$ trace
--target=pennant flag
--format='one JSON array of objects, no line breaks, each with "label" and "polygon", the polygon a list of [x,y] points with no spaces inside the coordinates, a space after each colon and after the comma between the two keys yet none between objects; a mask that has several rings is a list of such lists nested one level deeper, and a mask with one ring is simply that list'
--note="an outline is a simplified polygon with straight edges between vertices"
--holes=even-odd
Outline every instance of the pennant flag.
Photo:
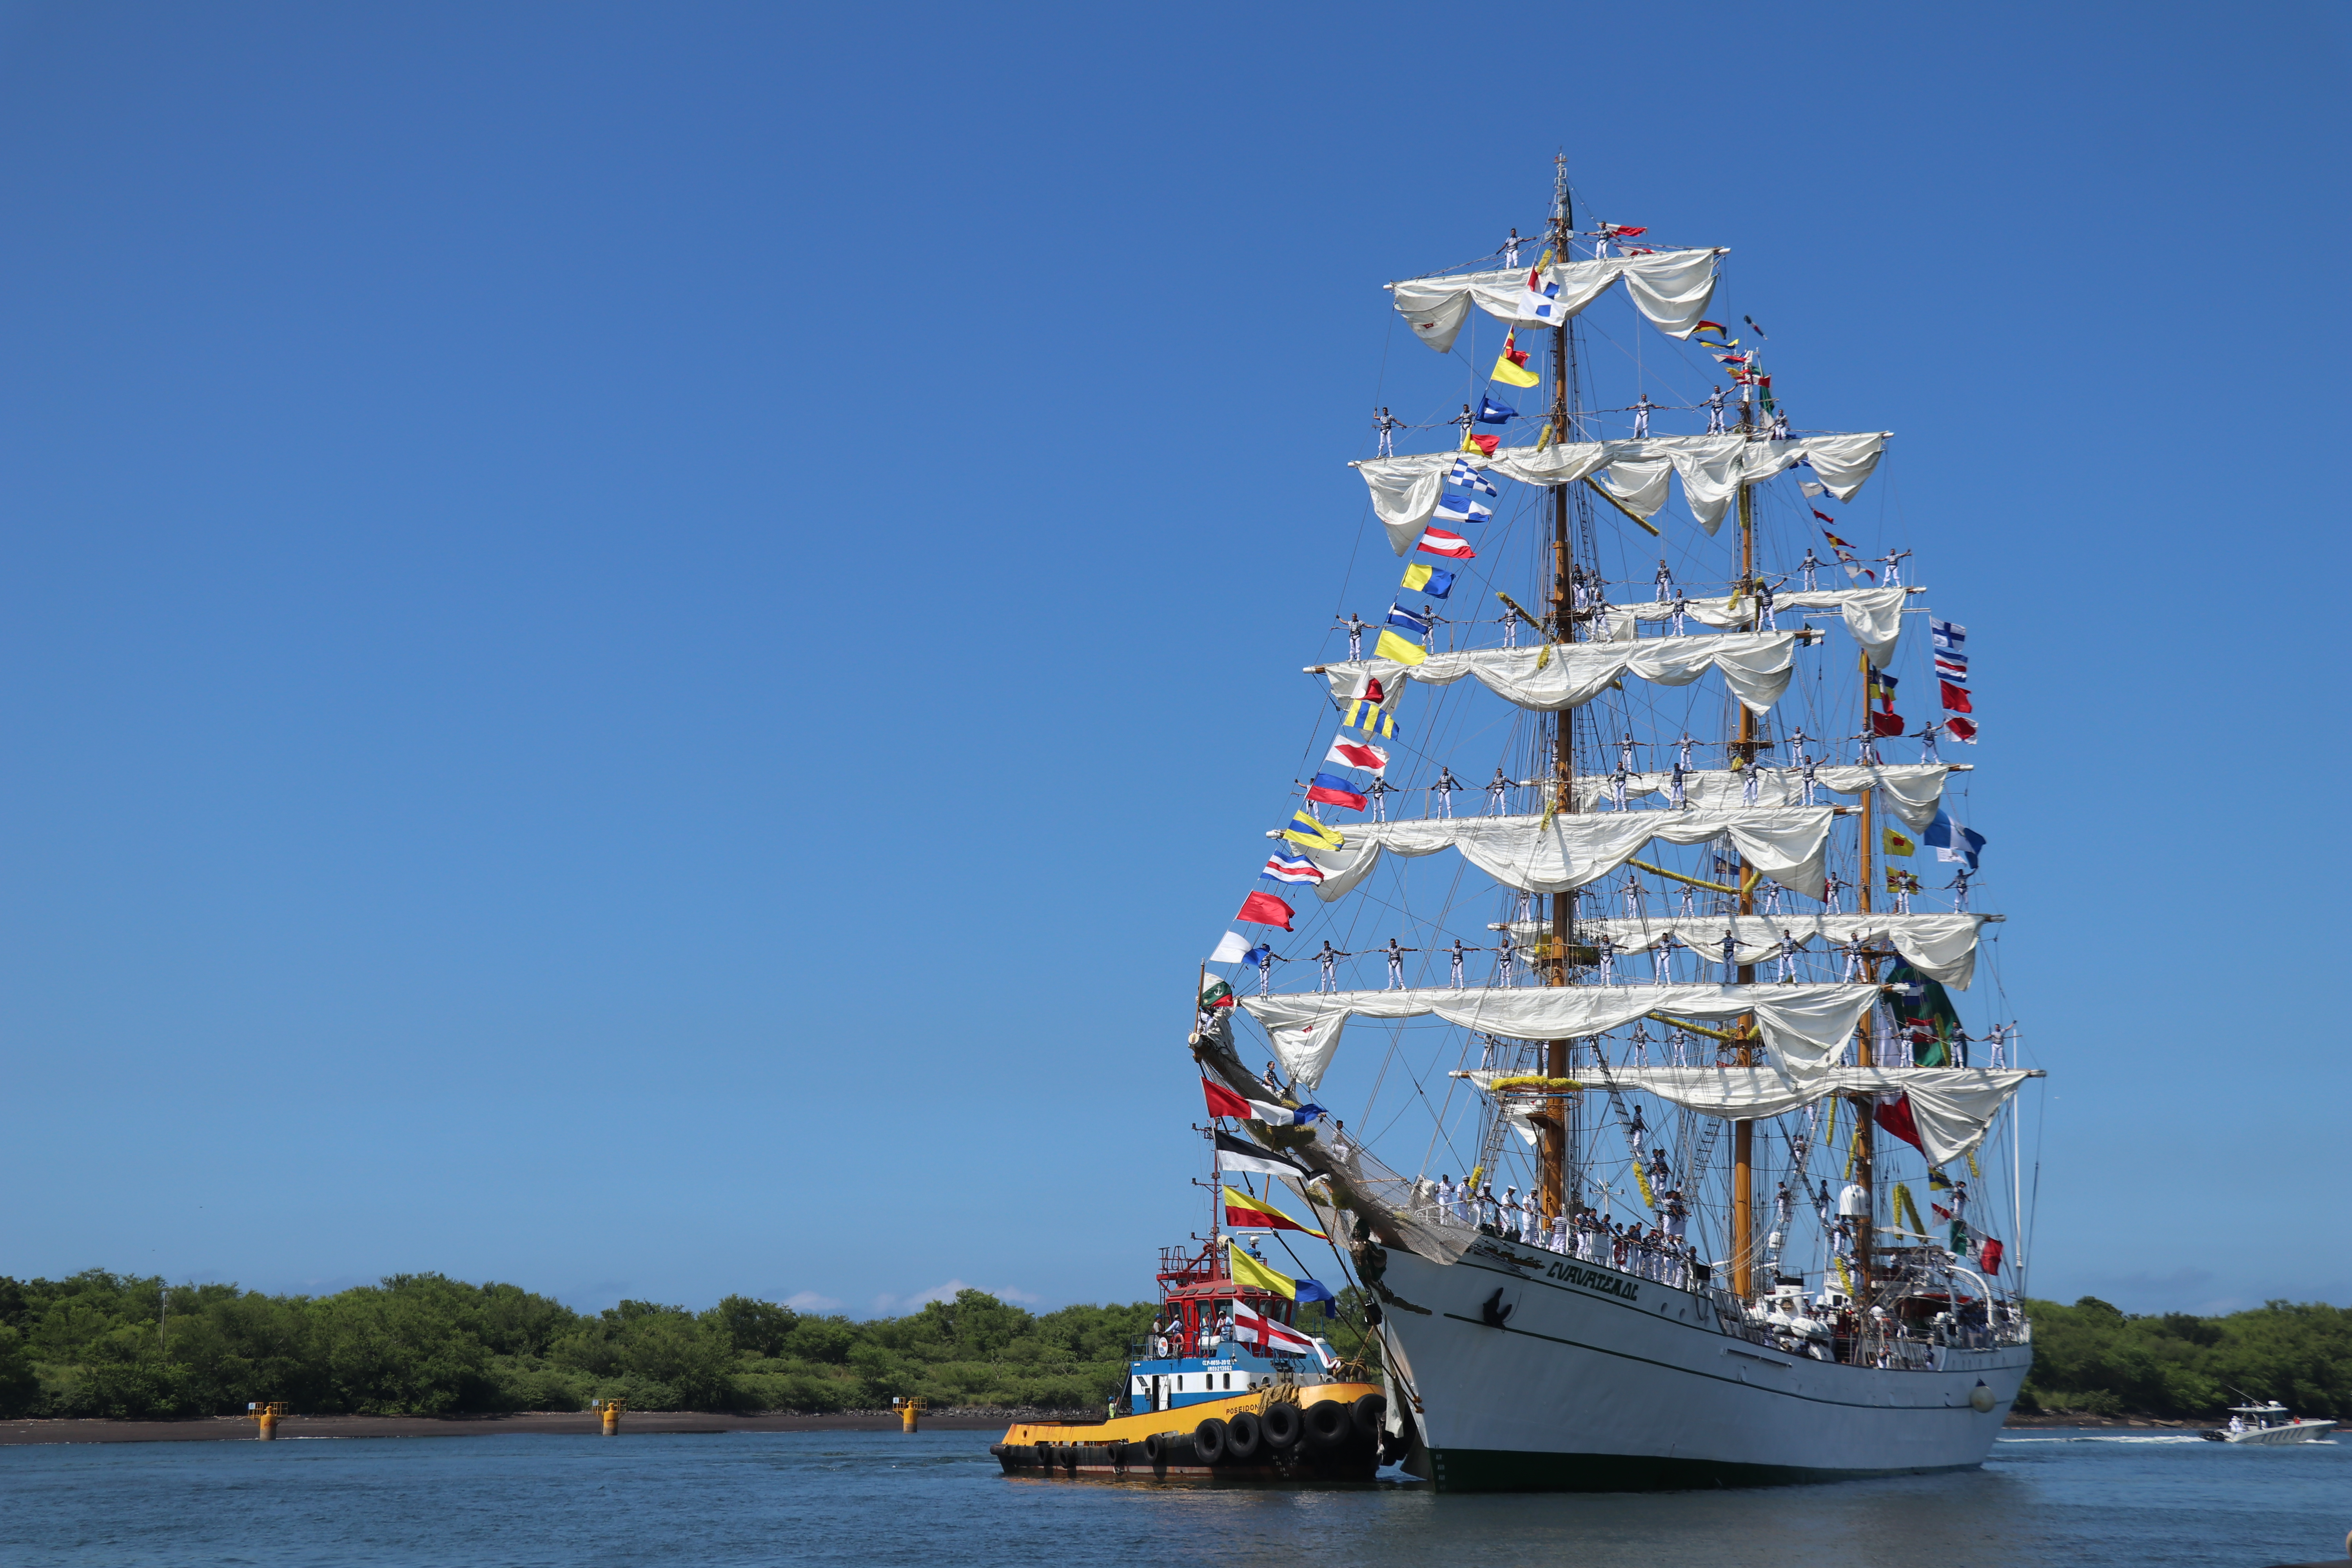
[{"label": "pennant flag", "polygon": [[1296,1281],[1296,1300],[1302,1306],[1311,1301],[1323,1302],[1326,1319],[1337,1318],[1336,1299],[1327,1287],[1313,1279],[1303,1278]]},{"label": "pennant flag", "polygon": [[1444,482],[1461,489],[1479,491],[1492,497],[1498,496],[1498,489],[1482,471],[1468,465],[1466,461],[1458,457]]},{"label": "pennant flag", "polygon": [[1879,1127],[1925,1152],[1906,1093],[1877,1100],[1874,1119]]},{"label": "pennant flag", "polygon": [[1405,589],[1424,594],[1430,597],[1443,600],[1448,596],[1454,579],[1453,572],[1423,563],[1417,563],[1407,566],[1400,584]]},{"label": "pennant flag", "polygon": [[1353,741],[1341,735],[1336,739],[1324,760],[1379,773],[1383,772],[1389,759],[1388,752],[1368,742]]},{"label": "pennant flag", "polygon": [[1328,1234],[1297,1221],[1266,1204],[1228,1187],[1223,1187],[1225,1223],[1233,1228],[1258,1228],[1279,1231],[1294,1231],[1328,1241]]},{"label": "pennant flag", "polygon": [[1318,884],[1326,874],[1311,861],[1303,857],[1290,857],[1277,852],[1268,859],[1261,878],[1288,884]]},{"label": "pennant flag", "polygon": [[1987,842],[1984,837],[1952,819],[1946,811],[1940,809],[1924,835],[1924,842],[1938,849],[1937,859],[1944,862],[1964,862],[1970,871],[1979,869],[1979,858]]},{"label": "pennant flag", "polygon": [[1501,438],[1497,436],[1473,434],[1465,435],[1465,449],[1475,447],[1484,456],[1492,457],[1499,446]]},{"label": "pennant flag", "polygon": [[1243,961],[1249,949],[1249,940],[1241,932],[1228,931],[1206,962],[1213,963],[1226,963]]},{"label": "pennant flag", "polygon": [[1219,1131],[1213,1134],[1218,1165],[1223,1172],[1237,1172],[1289,1177],[1302,1181],[1309,1180],[1313,1173],[1284,1154],[1262,1147],[1244,1139]]},{"label": "pennant flag", "polygon": [[[1345,837],[1323,824],[1308,812],[1301,810],[1294,815],[1288,828],[1278,836],[1306,847],[1337,850],[1344,847]],[[1265,896],[1253,893],[1253,898]]]},{"label": "pennant flag", "polygon": [[1612,237],[1637,237],[1646,232],[1646,226],[1627,226],[1603,223],[1599,226],[1601,234]]},{"label": "pennant flag", "polygon": [[1297,1281],[1279,1273],[1249,1254],[1237,1243],[1229,1241],[1229,1275],[1236,1285],[1265,1291],[1296,1300]]},{"label": "pennant flag", "polygon": [[1883,833],[1882,851],[1887,856],[1910,857],[1916,853],[1916,844],[1903,834],[1892,828],[1884,828]]},{"label": "pennant flag", "polygon": [[1718,332],[1727,332],[1727,327],[1723,323],[1703,319],[1697,322],[1694,331],[1712,330]]},{"label": "pennant flag", "polygon": [[1515,350],[1514,342],[1515,333],[1507,333],[1506,344],[1490,373],[1490,379],[1522,388],[1536,387],[1541,383],[1539,374],[1525,368],[1529,356],[1527,352]]},{"label": "pennant flag", "polygon": [[1517,411],[1510,406],[1497,403],[1490,397],[1481,395],[1480,407],[1475,416],[1476,422],[1504,424],[1517,416]]},{"label": "pennant flag", "polygon": [[1252,1118],[1271,1127],[1281,1126],[1307,1125],[1326,1113],[1323,1108],[1309,1102],[1294,1109],[1268,1102],[1250,1100]]},{"label": "pennant flag", "polygon": [[1939,681],[1941,691],[1942,707],[1948,711],[1965,713],[1973,712],[1969,694],[1964,687],[1948,679]]},{"label": "pennant flag", "polygon": [[1202,1083],[1209,1114],[1213,1118],[1251,1120],[1250,1102],[1228,1089],[1204,1077]]},{"label": "pennant flag", "polygon": [[1933,656],[1935,671],[1938,678],[1948,683],[1964,686],[1968,683],[1968,655],[1958,653],[1937,651]]},{"label": "pennant flag", "polygon": [[1428,527],[1416,542],[1416,549],[1422,552],[1461,560],[1475,559],[1475,552],[1464,537],[1447,531]]},{"label": "pennant flag", "polygon": [[1978,737],[1978,726],[1972,719],[1953,717],[1944,720],[1944,727],[1954,739],[1965,743],[1975,744]]},{"label": "pennant flag", "polygon": [[1295,910],[1274,894],[1261,891],[1252,891],[1234,918],[1244,921],[1273,925],[1290,931]]},{"label": "pennant flag", "polygon": [[1235,1301],[1234,1310],[1236,1338],[1258,1343],[1267,1354],[1313,1356],[1320,1363],[1323,1359],[1320,1349],[1312,1339],[1270,1317],[1259,1313],[1244,1301]]},{"label": "pennant flag", "polygon": [[1328,773],[1318,772],[1309,782],[1306,794],[1308,800],[1339,805],[1355,811],[1363,811],[1368,804],[1366,795],[1354,789],[1350,781]]},{"label": "pennant flag", "polygon": [[1825,486],[1815,481],[1800,479],[1799,485],[1800,492],[1809,499],[1817,499],[1827,492]]},{"label": "pennant flag", "polygon": [[1899,737],[1905,733],[1905,721],[1901,716],[1890,710],[1870,711],[1869,716],[1871,735],[1878,737]]},{"label": "pennant flag", "polygon": [[1866,678],[1867,695],[1871,700],[1879,700],[1890,708],[1894,700],[1898,679],[1873,666]]},{"label": "pennant flag", "polygon": [[1405,609],[1397,603],[1392,602],[1384,619],[1387,625],[1425,635],[1431,631],[1433,624],[1432,617]]},{"label": "pennant flag", "polygon": [[1201,993],[1199,1005],[1203,1011],[1234,1007],[1234,1000],[1230,984],[1220,977],[1210,977]]},{"label": "pennant flag", "polygon": [[1929,623],[1933,648],[1956,653],[1963,651],[1966,638],[1966,628],[1949,622],[1931,617]]},{"label": "pennant flag", "polygon": [[1382,630],[1376,644],[1375,656],[1408,666],[1417,666],[1428,658],[1427,650],[1419,645],[1398,636],[1393,632]]},{"label": "pennant flag", "polygon": [[1481,523],[1492,518],[1492,510],[1465,497],[1441,492],[1433,515],[1444,521],[1475,523]]},{"label": "pennant flag", "polygon": [[1769,335],[1751,317],[1743,315],[1743,321],[1761,339],[1769,339]]},{"label": "pennant flag", "polygon": [[1377,702],[1370,700],[1359,699],[1350,701],[1343,710],[1341,723],[1345,727],[1357,729],[1381,739],[1393,739],[1397,731],[1394,718]]}]

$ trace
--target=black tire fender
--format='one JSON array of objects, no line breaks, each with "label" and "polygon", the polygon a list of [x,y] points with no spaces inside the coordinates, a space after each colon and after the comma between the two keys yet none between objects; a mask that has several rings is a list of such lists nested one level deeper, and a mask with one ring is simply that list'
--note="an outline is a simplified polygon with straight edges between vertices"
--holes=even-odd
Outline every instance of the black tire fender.
[{"label": "black tire fender", "polygon": [[1302,1417],[1305,1439],[1312,1448],[1326,1449],[1344,1446],[1354,1438],[1353,1417],[1349,1405],[1338,1400],[1323,1399],[1307,1408]]},{"label": "black tire fender", "polygon": [[1166,1460],[1168,1437],[1165,1434],[1154,1433],[1147,1436],[1139,1445],[1144,1461],[1156,1467]]},{"label": "black tire fender", "polygon": [[1297,1405],[1285,1402],[1270,1403],[1260,1418],[1264,1439],[1269,1448],[1277,1453],[1285,1453],[1297,1447],[1303,1433],[1303,1414]]},{"label": "black tire fender", "polygon": [[1229,1430],[1226,1423],[1220,1418],[1211,1417],[1201,1422],[1194,1430],[1193,1439],[1196,1451],[1202,1463],[1213,1466],[1224,1462],[1228,1456]]},{"label": "black tire fender", "polygon": [[1385,1419],[1386,1408],[1384,1396],[1378,1394],[1368,1394],[1357,1399],[1351,1406],[1351,1418],[1357,1437],[1368,1443],[1377,1442],[1381,1436]]},{"label": "black tire fender", "polygon": [[1243,1409],[1228,1420],[1225,1439],[1226,1459],[1232,1463],[1247,1463],[1257,1459],[1265,1445],[1265,1430],[1261,1418],[1254,1412]]}]

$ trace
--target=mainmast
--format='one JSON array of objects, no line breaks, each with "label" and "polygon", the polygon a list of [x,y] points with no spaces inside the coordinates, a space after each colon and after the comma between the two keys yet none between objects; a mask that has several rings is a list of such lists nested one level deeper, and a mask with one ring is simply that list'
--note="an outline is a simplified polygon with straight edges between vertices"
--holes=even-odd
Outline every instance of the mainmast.
[{"label": "mainmast", "polygon": [[[1547,1115],[1539,1121],[1539,1208],[1548,1215],[1568,1215],[1576,1196],[1570,1177],[1574,1135],[1570,1097],[1554,1094]],[[1551,640],[1563,646],[1574,640],[1573,560],[1567,486],[1552,486],[1554,578],[1550,598]],[[1566,441],[1569,434],[1569,321],[1564,319],[1553,329],[1551,405],[1548,428],[1552,442]],[[1559,710],[1553,741],[1552,813],[1574,812],[1572,734],[1573,708]],[[1548,985],[1566,985],[1576,898],[1572,890],[1552,895],[1549,962],[1544,967]],[[1556,154],[1555,200],[1549,239],[1550,254],[1562,264],[1570,259],[1569,242],[1573,230],[1572,205],[1562,154]],[[1547,1041],[1545,1075],[1556,1080],[1569,1078],[1570,1039]]]},{"label": "mainmast", "polygon": [[[1874,1158],[1874,1100],[1866,1095],[1854,1097],[1857,1127],[1853,1179],[1864,1190],[1863,1214],[1854,1222],[1853,1241],[1857,1268],[1856,1300],[1867,1301],[1874,1272],[1874,1198],[1873,1165]],[[1876,864],[1875,788],[1862,794],[1859,824],[1858,863],[1858,909],[1864,913],[1873,912],[1874,893],[1872,884]],[[1875,749],[1870,709],[1871,666],[1867,651],[1860,654],[1864,758],[1874,758]],[[1873,1021],[1876,1010],[1874,1005],[1856,1024],[1856,1062],[1859,1067],[1874,1067]],[[1878,976],[1877,961],[1864,951],[1864,979],[1875,985]]]},{"label": "mainmast", "polygon": [[[1753,1298],[1754,1220],[1753,1121],[1735,1121],[1730,1215],[1733,1291],[1743,1300]],[[1742,482],[1736,490],[1741,564],[1734,595],[1751,593],[1755,574],[1752,500],[1749,488]],[[1757,765],[1758,742],[1755,715],[1744,702],[1739,702],[1732,765],[1752,769]],[[1741,1016],[1735,1026],[1733,1042],[1738,1066],[1754,1066],[1755,1019],[1752,1014]],[[1753,873],[1743,853],[1737,879],[1737,912],[1743,917],[1754,913]],[[1752,383],[1742,382],[1738,430],[1744,440],[1753,434]],[[1743,986],[1755,983],[1754,965],[1741,964],[1736,977]]]}]

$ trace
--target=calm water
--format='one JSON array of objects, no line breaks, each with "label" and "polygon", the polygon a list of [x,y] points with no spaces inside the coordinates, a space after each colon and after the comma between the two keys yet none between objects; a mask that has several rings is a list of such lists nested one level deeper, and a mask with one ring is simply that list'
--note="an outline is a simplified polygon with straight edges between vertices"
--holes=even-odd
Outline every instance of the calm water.
[{"label": "calm water", "polygon": [[649,1563],[1042,1564],[1383,1564],[1769,1565],[1773,1568],[1982,1568],[1995,1564],[2257,1564],[2340,1556],[2352,1516],[2352,1441],[2279,1449],[2228,1447],[2190,1438],[2035,1432],[2003,1440],[1982,1472],[1815,1488],[1632,1497],[1438,1497],[1409,1485],[1312,1491],[1004,1479],[977,1433],[476,1437],[0,1447],[0,1563],[16,1565],[391,1563],[600,1565]]}]

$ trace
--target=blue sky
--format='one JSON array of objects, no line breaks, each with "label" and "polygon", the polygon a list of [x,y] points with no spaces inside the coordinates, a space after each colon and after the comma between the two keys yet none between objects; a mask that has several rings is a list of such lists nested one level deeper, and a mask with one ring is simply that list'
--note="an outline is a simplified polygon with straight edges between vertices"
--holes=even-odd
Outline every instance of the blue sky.
[{"label": "blue sky", "polygon": [[2317,792],[2347,762],[2332,646],[2346,563],[2332,309],[2340,279],[2341,12],[2250,7],[1976,7],[1963,19],[1864,7],[1440,19],[1408,8],[1030,8],[10,6],[0,22],[0,1052],[9,1104],[0,1273],[110,1268],[318,1289],[416,1268],[514,1280],[589,1307],[625,1295],[704,1304],[731,1290],[887,1311],[957,1280],[1042,1304],[1146,1295],[1153,1250],[1201,1224],[1186,989],[1255,866],[1318,708],[1303,680],[1361,549],[1369,408],[1442,409],[1461,376],[1394,328],[1381,282],[1475,256],[1541,220],[1557,149],[1597,215],[1731,248],[1722,301],[1767,323],[1801,424],[1898,433],[1857,514],[1874,547],[1916,546],[1941,610],[1970,625],[1986,732],[1972,788],[2011,997],[2049,1068],[2035,1291],[2154,1310],[2352,1296],[2352,1232],[2331,1192],[2348,1074],[2321,979],[2344,973]]}]

